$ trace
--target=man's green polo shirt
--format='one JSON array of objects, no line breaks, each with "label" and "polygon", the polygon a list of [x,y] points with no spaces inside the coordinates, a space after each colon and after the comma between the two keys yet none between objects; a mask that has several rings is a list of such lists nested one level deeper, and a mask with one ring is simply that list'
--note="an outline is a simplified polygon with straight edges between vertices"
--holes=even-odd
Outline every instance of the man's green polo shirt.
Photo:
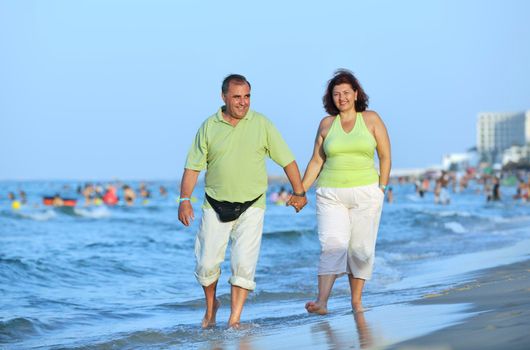
[{"label": "man's green polo shirt", "polygon": [[[267,186],[266,157],[270,158],[283,168],[294,160],[294,156],[279,132],[268,118],[259,113],[249,110],[246,116],[234,127],[223,118],[221,108],[217,113],[205,120],[198,131],[187,157],[185,168],[198,171],[206,170],[205,183],[205,190],[208,195],[219,201],[242,202],[251,200],[266,192]],[[264,194],[253,206],[265,208],[266,199]],[[210,207],[206,200],[205,206]]]}]

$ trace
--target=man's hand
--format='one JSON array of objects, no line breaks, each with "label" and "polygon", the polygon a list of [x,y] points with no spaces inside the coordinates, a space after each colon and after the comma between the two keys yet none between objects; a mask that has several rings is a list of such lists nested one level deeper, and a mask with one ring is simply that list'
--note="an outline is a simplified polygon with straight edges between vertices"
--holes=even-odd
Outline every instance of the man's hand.
[{"label": "man's hand", "polygon": [[178,218],[185,226],[189,226],[194,219],[194,212],[190,200],[185,200],[187,201],[182,201],[179,206],[178,213]]},{"label": "man's hand", "polygon": [[295,209],[297,213],[304,208],[304,207],[307,203],[307,199],[306,196],[302,196],[292,195],[291,196],[287,202],[286,205],[289,206],[293,206]]}]

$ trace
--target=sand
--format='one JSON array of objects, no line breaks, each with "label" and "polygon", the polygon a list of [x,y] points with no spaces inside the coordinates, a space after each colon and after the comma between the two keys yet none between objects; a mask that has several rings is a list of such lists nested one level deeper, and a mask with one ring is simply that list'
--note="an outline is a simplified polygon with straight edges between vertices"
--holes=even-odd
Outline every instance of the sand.
[{"label": "sand", "polygon": [[274,329],[263,332],[258,331],[240,332],[224,337],[223,341],[204,342],[202,348],[229,349],[377,349],[419,350],[496,349],[516,350],[521,349],[530,349],[530,260],[513,263],[462,275],[460,280],[465,282],[448,289],[425,296],[417,301],[377,306],[362,314],[355,315],[348,309],[336,309],[326,316],[309,315],[301,313],[299,319],[283,327],[279,326]]},{"label": "sand", "polygon": [[434,295],[427,295],[421,300],[413,303],[417,305],[447,305],[463,303],[472,304],[468,311],[478,313],[466,319],[461,323],[453,325],[420,337],[409,340],[393,345],[389,349],[479,349],[483,350],[492,349],[504,349],[509,350],[530,349],[530,260],[522,262],[480,271],[472,281]]}]

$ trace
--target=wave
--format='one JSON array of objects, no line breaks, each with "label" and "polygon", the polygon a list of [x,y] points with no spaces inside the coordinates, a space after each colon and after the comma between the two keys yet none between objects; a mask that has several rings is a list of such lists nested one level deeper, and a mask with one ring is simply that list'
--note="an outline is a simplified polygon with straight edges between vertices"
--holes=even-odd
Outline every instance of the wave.
[{"label": "wave", "polygon": [[74,208],[73,213],[77,216],[79,216],[89,218],[97,219],[110,217],[111,215],[110,211],[105,207],[103,206],[101,207],[97,207],[92,209],[78,208]]},{"label": "wave", "polygon": [[16,212],[14,213],[15,217],[37,221],[48,221],[57,217],[57,214],[52,210],[51,209],[47,209],[47,210],[38,212],[24,211]]},{"label": "wave", "polygon": [[466,233],[469,231],[463,227],[461,223],[451,221],[451,222],[444,223],[444,227],[454,233],[461,234]]},{"label": "wave", "polygon": [[288,238],[301,237],[316,232],[313,230],[304,229],[302,230],[295,230],[277,231],[263,232],[263,236],[271,238],[284,238],[282,237]]},{"label": "wave", "polygon": [[89,344],[82,344],[66,347],[69,349],[102,349],[163,348],[196,349],[200,343],[201,347],[215,349],[220,348],[224,348],[225,342],[232,342],[241,339],[243,345],[246,337],[260,330],[260,325],[253,323],[244,323],[239,330],[226,329],[223,324],[216,327],[204,330],[197,325],[178,325],[173,327],[162,329],[149,329],[127,333],[119,333],[111,335],[108,338],[114,337],[114,339],[101,340],[101,338],[96,339]]},{"label": "wave", "polygon": [[17,317],[4,321],[0,321],[0,343],[6,343],[19,341],[24,339],[29,336],[39,334],[44,326],[41,322],[27,318],[21,317]]},{"label": "wave", "polygon": [[[303,300],[314,297],[314,291],[308,292],[299,291],[297,292],[280,292],[258,291],[259,292],[250,293],[247,299],[248,303],[263,303],[290,300]],[[204,309],[204,298],[199,298],[181,302],[160,304],[158,307],[174,309]],[[229,293],[225,293],[217,296],[222,305],[230,305],[231,297]]]}]

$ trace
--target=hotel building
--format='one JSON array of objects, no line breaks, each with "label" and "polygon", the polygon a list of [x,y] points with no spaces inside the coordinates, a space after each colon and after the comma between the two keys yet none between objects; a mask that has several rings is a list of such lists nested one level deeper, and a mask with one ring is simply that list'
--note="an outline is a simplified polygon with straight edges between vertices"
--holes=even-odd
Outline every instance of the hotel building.
[{"label": "hotel building", "polygon": [[510,113],[503,112],[497,113],[491,112],[479,113],[477,121],[477,150],[483,160],[494,162],[501,162],[502,158],[503,152],[513,146],[524,146],[530,144],[530,109],[524,112]]}]

